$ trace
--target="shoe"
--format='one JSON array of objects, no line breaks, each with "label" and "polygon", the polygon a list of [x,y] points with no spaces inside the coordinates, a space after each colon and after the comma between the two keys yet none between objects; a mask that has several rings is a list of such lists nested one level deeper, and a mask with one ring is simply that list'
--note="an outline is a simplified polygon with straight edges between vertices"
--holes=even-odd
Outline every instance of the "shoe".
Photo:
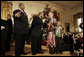
[{"label": "shoe", "polygon": [[29,54],[27,52],[22,52],[21,54],[25,55]]},{"label": "shoe", "polygon": [[61,51],[60,54],[63,54]]},{"label": "shoe", "polygon": [[56,54],[54,52],[50,52],[50,54]]},{"label": "shoe", "polygon": [[45,52],[41,51],[36,52],[42,54]]},{"label": "shoe", "polygon": [[55,53],[58,54],[58,52]]},{"label": "shoe", "polygon": [[0,54],[0,56],[5,56],[5,54]]},{"label": "shoe", "polygon": [[4,55],[0,55],[1,56],[6,56]]},{"label": "shoe", "polygon": [[36,53],[32,53],[32,55],[36,55]]},{"label": "shoe", "polygon": [[11,50],[6,50],[6,52],[9,52]]}]

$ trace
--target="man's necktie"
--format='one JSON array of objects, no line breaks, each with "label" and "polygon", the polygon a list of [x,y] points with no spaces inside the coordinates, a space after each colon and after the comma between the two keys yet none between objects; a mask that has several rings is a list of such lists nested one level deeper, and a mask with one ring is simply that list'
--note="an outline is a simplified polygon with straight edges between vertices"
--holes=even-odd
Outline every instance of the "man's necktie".
[{"label": "man's necktie", "polygon": [[27,16],[25,12],[22,13],[26,16]]}]

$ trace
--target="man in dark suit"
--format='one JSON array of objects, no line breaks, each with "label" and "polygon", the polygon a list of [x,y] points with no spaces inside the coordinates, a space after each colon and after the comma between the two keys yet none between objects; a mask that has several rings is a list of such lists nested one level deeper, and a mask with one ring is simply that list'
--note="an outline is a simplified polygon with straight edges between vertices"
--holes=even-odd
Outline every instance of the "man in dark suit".
[{"label": "man in dark suit", "polygon": [[11,15],[9,13],[7,16],[7,26],[8,28],[7,33],[8,37],[7,44],[7,51],[11,51],[10,50],[11,39],[13,32],[13,28],[12,24]]},{"label": "man in dark suit", "polygon": [[43,23],[42,19],[43,17],[43,13],[39,13],[39,15],[38,16],[34,16],[31,28],[31,43],[32,55],[36,55],[36,53],[43,53],[41,46],[42,42],[42,38],[43,30]]},{"label": "man in dark suit", "polygon": [[14,30],[15,44],[15,54],[16,56],[20,56],[20,54],[28,54],[24,52],[25,39],[27,38],[28,32],[29,31],[28,28],[28,19],[27,15],[24,11],[25,7],[23,3],[20,3],[19,6],[20,9],[18,9],[13,12],[14,24]]},{"label": "man in dark suit", "polygon": [[1,19],[0,24],[1,22],[1,31],[0,44],[0,54],[1,56],[5,56],[6,49],[7,39],[8,39],[7,36],[7,29],[8,31],[7,22],[6,21]]}]

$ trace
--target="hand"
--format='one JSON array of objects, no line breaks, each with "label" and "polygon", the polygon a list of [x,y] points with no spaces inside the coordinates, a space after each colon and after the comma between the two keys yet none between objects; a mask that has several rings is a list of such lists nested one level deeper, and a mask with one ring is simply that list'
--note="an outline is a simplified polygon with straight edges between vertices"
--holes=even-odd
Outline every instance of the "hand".
[{"label": "hand", "polygon": [[75,38],[75,40],[78,40],[80,38]]},{"label": "hand", "polygon": [[52,28],[55,29],[55,28],[51,23]]},{"label": "hand", "polygon": [[80,45],[83,47],[83,44]]},{"label": "hand", "polygon": [[3,26],[1,26],[1,30],[5,29],[5,27]]},{"label": "hand", "polygon": [[20,13],[22,12],[19,12],[15,14],[16,17],[20,17]]},{"label": "hand", "polygon": [[83,53],[83,49],[79,49],[79,53]]},{"label": "hand", "polygon": [[48,24],[46,25],[50,26],[50,24]]},{"label": "hand", "polygon": [[76,41],[74,39],[74,44],[76,44]]}]

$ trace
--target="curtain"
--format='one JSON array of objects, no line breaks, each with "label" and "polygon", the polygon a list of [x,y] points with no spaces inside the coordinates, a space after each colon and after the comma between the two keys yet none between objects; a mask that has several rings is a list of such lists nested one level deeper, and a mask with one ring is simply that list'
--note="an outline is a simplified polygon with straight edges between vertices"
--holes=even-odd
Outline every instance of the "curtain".
[{"label": "curtain", "polygon": [[1,18],[5,20],[7,20],[7,14],[11,14],[12,16],[12,3],[10,2],[5,1],[1,1]]}]

